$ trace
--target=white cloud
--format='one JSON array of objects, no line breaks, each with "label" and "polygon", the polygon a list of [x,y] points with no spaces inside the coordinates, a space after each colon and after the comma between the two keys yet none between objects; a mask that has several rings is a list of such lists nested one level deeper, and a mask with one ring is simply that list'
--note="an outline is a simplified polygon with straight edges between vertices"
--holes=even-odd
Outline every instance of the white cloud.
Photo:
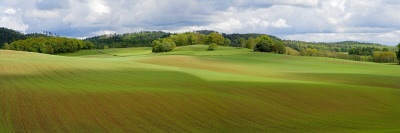
[{"label": "white cloud", "polygon": [[400,14],[400,3],[396,0],[281,0],[228,0],[224,1],[204,0],[148,0],[144,1],[140,0],[62,0],[56,1],[48,0],[0,0],[0,26],[12,28],[29,32],[40,32],[44,30],[53,30],[61,35],[76,36],[88,36],[96,34],[108,33],[110,31],[118,33],[133,32],[144,30],[153,30],[176,31],[180,32],[205,29],[231,33],[262,33],[274,35],[281,35],[287,37],[300,38],[313,35],[302,40],[317,41],[343,40],[350,39],[365,41],[380,42],[390,45],[400,40],[396,37],[400,28]]},{"label": "white cloud", "polygon": [[108,14],[110,13],[110,8],[104,4],[104,2],[100,0],[92,0],[89,2],[89,6],[91,10],[99,15]]},{"label": "white cloud", "polygon": [[29,25],[23,23],[21,19],[15,18],[14,17],[4,16],[5,17],[0,17],[0,27],[5,27],[10,28],[15,30],[24,32],[28,29]]},{"label": "white cloud", "polygon": [[12,8],[8,8],[10,9],[6,9],[5,13],[9,15],[12,15],[16,13],[16,10]]},{"label": "white cloud", "polygon": [[288,28],[291,26],[287,24],[286,25],[286,20],[285,20],[281,18],[279,18],[276,22],[272,22],[271,25],[271,27],[278,28]]}]

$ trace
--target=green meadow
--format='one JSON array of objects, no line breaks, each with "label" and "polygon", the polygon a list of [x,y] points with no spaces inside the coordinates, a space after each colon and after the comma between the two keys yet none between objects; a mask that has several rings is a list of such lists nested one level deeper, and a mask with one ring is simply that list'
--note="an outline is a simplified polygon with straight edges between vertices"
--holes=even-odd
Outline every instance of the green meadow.
[{"label": "green meadow", "polygon": [[54,55],[18,51],[0,50],[0,132],[177,132],[332,132],[391,133],[400,132],[400,65],[384,63],[361,62],[320,57],[295,56],[256,52],[248,49],[219,46],[215,51],[207,51],[207,45],[191,45],[193,46],[177,47],[173,52],[153,54],[150,47],[95,50],[83,50],[73,53]]}]

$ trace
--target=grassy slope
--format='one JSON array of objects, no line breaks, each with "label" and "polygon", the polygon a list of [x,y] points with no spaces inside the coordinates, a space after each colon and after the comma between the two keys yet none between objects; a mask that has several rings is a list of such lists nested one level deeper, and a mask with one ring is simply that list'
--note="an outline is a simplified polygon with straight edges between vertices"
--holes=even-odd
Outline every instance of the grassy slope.
[{"label": "grassy slope", "polygon": [[[358,62],[325,58],[292,56],[251,52],[245,49],[221,47],[216,51],[205,51],[206,46],[190,46],[177,49],[171,53],[151,54],[150,48],[111,49],[99,54],[89,50],[77,53],[91,58],[67,57],[15,51],[0,51],[0,132],[89,132],[158,132],[162,131],[177,132],[181,131],[255,132],[382,132],[400,132],[400,87],[397,83],[400,79],[399,65]],[[225,55],[223,56],[203,56],[205,55]]]}]

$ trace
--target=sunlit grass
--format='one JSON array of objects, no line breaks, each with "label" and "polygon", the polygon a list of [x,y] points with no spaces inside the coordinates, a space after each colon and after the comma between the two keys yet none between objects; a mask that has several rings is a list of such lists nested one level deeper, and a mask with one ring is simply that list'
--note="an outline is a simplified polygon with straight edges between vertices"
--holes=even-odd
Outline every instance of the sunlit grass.
[{"label": "sunlit grass", "polygon": [[67,55],[71,57],[14,51],[0,50],[0,132],[161,132],[398,132],[400,123],[400,73],[398,65],[359,62],[317,57],[304,57],[252,52],[251,50],[225,47],[215,51],[206,51],[205,45],[178,48],[171,53],[153,54],[149,48],[107,49],[100,53],[96,50],[88,50]]}]

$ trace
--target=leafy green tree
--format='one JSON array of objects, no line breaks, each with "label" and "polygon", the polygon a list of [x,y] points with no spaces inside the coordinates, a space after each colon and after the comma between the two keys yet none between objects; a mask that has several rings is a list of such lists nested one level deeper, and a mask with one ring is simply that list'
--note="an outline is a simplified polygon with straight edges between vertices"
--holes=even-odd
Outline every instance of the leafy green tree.
[{"label": "leafy green tree", "polygon": [[205,44],[207,39],[207,36],[203,34],[197,33],[196,32],[197,44]]},{"label": "leafy green tree", "polygon": [[105,49],[109,49],[109,46],[105,45],[104,48]]},{"label": "leafy green tree", "polygon": [[318,54],[318,50],[316,49],[307,48],[306,50],[307,56],[316,56]]},{"label": "leafy green tree", "polygon": [[164,52],[168,52],[172,50],[176,47],[176,44],[173,42],[166,42],[168,41],[162,42],[156,40],[154,41],[153,42],[153,46],[152,51],[156,53]]},{"label": "leafy green tree", "polygon": [[224,45],[225,38],[224,40],[224,38],[221,34],[213,32],[212,33],[208,35],[207,40],[207,42],[208,44],[215,43],[219,45]]},{"label": "leafy green tree", "polygon": [[4,43],[3,48],[4,49],[9,50],[10,49],[10,45],[8,43]]},{"label": "leafy green tree", "polygon": [[177,41],[175,41],[175,42],[177,46],[184,46],[189,45],[189,40],[187,36],[188,35],[182,34],[178,34],[177,37]]},{"label": "leafy green tree", "polygon": [[186,32],[188,33],[184,33],[187,37],[188,41],[188,45],[193,45],[198,44],[197,40],[198,41],[196,34],[192,32]]},{"label": "leafy green tree", "polygon": [[247,41],[246,42],[246,46],[245,47],[250,49],[254,49],[254,43],[255,45],[254,40],[252,37],[249,37]]},{"label": "leafy green tree", "polygon": [[398,47],[397,58],[399,62],[400,65],[400,42],[397,47]]},{"label": "leafy green tree", "polygon": [[224,46],[229,46],[231,43],[230,39],[226,38],[225,38],[224,42]]},{"label": "leafy green tree", "polygon": [[384,48],[383,47],[382,52],[388,52],[390,50],[388,48]]},{"label": "leafy green tree", "polygon": [[274,43],[272,39],[269,36],[265,35],[264,37],[263,35],[257,43],[254,49],[254,51],[268,52],[272,52],[273,50]]},{"label": "leafy green tree", "polygon": [[372,56],[373,60],[376,62],[382,62],[391,63],[396,62],[396,53],[387,51],[388,52],[374,52]]},{"label": "leafy green tree", "polygon": [[210,44],[209,45],[209,46],[207,50],[212,51],[216,49],[217,48],[217,44],[216,43],[212,43]]},{"label": "leafy green tree", "polygon": [[279,54],[285,54],[286,52],[286,48],[282,41],[279,41],[275,43],[275,52]]},{"label": "leafy green tree", "polygon": [[240,38],[240,46],[244,48],[246,47],[246,40],[244,38]]}]

